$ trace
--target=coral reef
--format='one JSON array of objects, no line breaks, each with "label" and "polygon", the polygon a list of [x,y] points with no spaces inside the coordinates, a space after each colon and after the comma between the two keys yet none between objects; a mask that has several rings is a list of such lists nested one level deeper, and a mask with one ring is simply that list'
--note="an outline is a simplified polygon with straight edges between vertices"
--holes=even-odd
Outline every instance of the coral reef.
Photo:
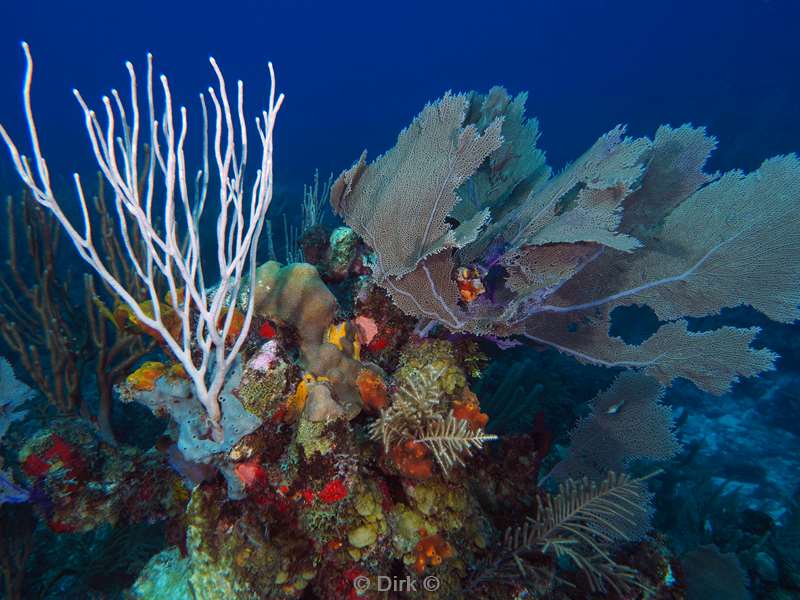
[{"label": "coral reef", "polygon": [[[3,510],[30,509],[52,532],[93,538],[93,547],[118,547],[113,537],[155,524],[162,528],[158,544],[140,543],[152,557],[126,593],[128,598],[269,599],[446,598],[681,599],[716,596],[741,597],[750,589],[777,594],[797,591],[798,510],[757,504],[757,487],[767,482],[791,495],[792,466],[767,457],[772,476],[728,459],[710,476],[708,451],[723,445],[738,453],[746,436],[766,437],[766,428],[748,424],[755,412],[730,387],[735,380],[771,369],[776,357],[753,323],[719,320],[722,308],[747,304],[764,320],[786,323],[798,316],[800,162],[794,155],[767,160],[756,173],[706,174],[703,167],[716,142],[701,129],[660,127],[653,139],[624,137],[624,128],[614,128],[560,174],[553,174],[537,146],[539,125],[524,115],[525,98],[495,87],[486,94],[449,94],[424,108],[389,151],[368,165],[364,155],[337,179],[305,189],[301,230],[284,225],[287,265],[271,260],[256,267],[254,243],[240,222],[227,242],[243,252],[237,261],[227,255],[220,285],[210,288],[187,267],[183,289],[163,264],[169,290],[129,289],[114,309],[105,308],[89,280],[92,340],[108,352],[98,354],[98,386],[114,388],[127,409],[143,405],[165,426],[150,449],[112,445],[81,419],[54,419],[26,437],[2,473]],[[0,432],[23,425],[19,405],[30,396],[0,360]],[[158,248],[195,267],[200,251],[192,230],[181,254],[175,233]],[[20,556],[4,575],[14,597],[28,552],[23,542],[18,549],[0,547],[0,556]],[[326,196],[347,227],[328,227],[323,220]],[[710,394],[718,395],[719,413],[689,414]],[[630,311],[648,311],[653,331],[630,325]],[[776,379],[760,395],[785,394],[794,382]],[[681,479],[658,468],[671,459],[687,470]],[[666,402],[683,385],[684,404],[676,415]],[[139,340],[125,354],[108,335]],[[719,419],[718,436],[700,440],[711,418]],[[238,170],[231,194],[242,194]],[[40,189],[39,204],[54,201]],[[121,270],[103,282],[124,280]]]},{"label": "coral reef", "polygon": [[[130,593],[136,598],[155,598],[163,581],[171,581],[179,589],[191,588],[198,598],[299,598],[308,593],[325,600],[362,597],[359,586],[366,582],[376,594],[388,574],[420,580],[433,575],[440,586],[434,597],[501,597],[511,588],[529,585],[526,572],[514,572],[501,556],[504,530],[514,531],[520,518],[547,510],[558,511],[567,496],[621,495],[616,529],[624,525],[624,534],[602,534],[600,528],[578,541],[588,548],[572,547],[570,541],[528,540],[531,549],[518,548],[518,557],[527,557],[535,543],[571,561],[579,569],[589,569],[584,585],[600,589],[622,587],[635,580],[637,569],[609,554],[618,540],[633,540],[646,530],[650,499],[641,480],[610,475],[607,483],[567,482],[560,496],[538,496],[532,446],[510,440],[500,453],[505,462],[500,463],[480,445],[494,437],[483,433],[488,419],[469,385],[467,371],[474,373],[476,347],[440,339],[411,339],[401,347],[393,370],[387,373],[359,359],[345,322],[336,325],[336,303],[326,296],[307,266],[300,265],[289,299],[317,290],[302,303],[286,301],[296,309],[280,314],[274,306],[258,315],[270,318],[269,341],[251,344],[239,384],[231,384],[244,406],[257,407],[262,424],[212,461],[225,476],[208,479],[194,488],[187,513],[187,554],[161,553],[143,572]],[[322,410],[319,406],[338,406],[336,389],[322,372],[310,372],[306,360],[326,344],[359,367],[355,380],[362,414],[352,417],[343,411]],[[549,558],[548,590],[553,591],[572,570],[557,574],[559,562]],[[597,535],[606,535],[602,556],[593,556],[588,540]],[[295,359],[305,374],[290,366],[295,345]],[[232,477],[240,481],[239,491],[233,494]],[[270,264],[273,275],[288,268]],[[662,551],[653,551],[652,561],[662,560]],[[167,376],[162,369],[154,389]],[[647,560],[636,566],[651,569]],[[590,502],[585,514],[595,514]]]},{"label": "coral reef", "polygon": [[316,269],[311,265],[300,263],[283,266],[271,260],[257,269],[254,297],[243,302],[253,301],[255,314],[259,317],[281,323],[292,328],[296,332],[302,367],[315,377],[324,377],[329,381],[338,402],[349,415],[353,416],[360,411],[361,401],[356,382],[360,365],[353,356],[356,351],[353,338],[345,335],[328,336],[328,331],[334,323],[337,307],[336,299],[321,280]]},{"label": "coral reef", "polygon": [[406,351],[401,359],[401,365],[395,374],[397,389],[390,404],[371,425],[372,438],[381,441],[386,452],[392,456],[396,465],[406,474],[428,475],[428,455],[432,455],[445,475],[454,464],[464,465],[463,456],[469,456],[473,448],[480,449],[486,441],[496,440],[496,436],[483,433],[488,417],[480,412],[476,397],[467,388],[464,373],[455,362],[455,358],[447,345],[434,341],[427,341]]},{"label": "coral reef", "polygon": [[19,451],[18,459],[28,487],[34,488],[46,501],[41,504],[42,516],[51,530],[58,532],[85,532],[106,524],[149,522],[178,517],[183,511],[186,493],[180,478],[169,465],[167,457],[153,449],[144,454],[130,447],[114,447],[100,441],[91,427],[80,421],[65,419],[55,422],[29,439]]}]

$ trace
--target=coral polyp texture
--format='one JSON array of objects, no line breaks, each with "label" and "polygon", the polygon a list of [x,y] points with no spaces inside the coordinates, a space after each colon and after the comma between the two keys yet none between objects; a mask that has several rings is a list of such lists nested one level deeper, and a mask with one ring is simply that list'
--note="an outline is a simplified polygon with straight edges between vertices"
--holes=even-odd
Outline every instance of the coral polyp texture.
[{"label": "coral polyp texture", "polygon": [[[800,161],[795,155],[767,159],[756,172],[705,173],[704,166],[716,143],[702,128],[662,126],[652,139],[627,137],[623,127],[613,128],[559,174],[546,165],[537,120],[525,118],[525,93],[513,98],[499,86],[486,93],[448,94],[425,107],[387,152],[368,165],[365,155],[323,189],[348,227],[325,227],[318,181],[305,192],[303,228],[287,256],[309,262],[256,262],[256,241],[271,194],[271,128],[281,101],[272,97],[259,125],[263,162],[252,191],[244,194],[243,165],[228,172],[238,148],[228,105],[216,105],[218,170],[223,186],[218,236],[222,283],[207,289],[200,268],[200,207],[193,207],[185,190],[186,242],[170,227],[162,240],[134,188],[137,140],[119,141],[129,159],[126,175],[111,176],[117,206],[137,214],[137,226],[149,245],[141,258],[125,239],[133,266],[148,287],[141,303],[93,255],[91,237],[68,231],[79,250],[121,300],[109,317],[120,330],[147,340],[147,351],[115,388],[125,410],[148,408],[167,428],[152,450],[103,443],[78,416],[64,417],[29,437],[18,454],[20,498],[44,496],[36,510],[52,531],[76,533],[156,521],[169,523],[171,545],[153,557],[126,594],[131,599],[195,598],[212,600],[401,598],[684,598],[686,581],[666,542],[652,532],[653,484],[681,447],[665,392],[677,377],[719,396],[738,380],[773,368],[777,354],[753,341],[759,329],[724,326],[702,329],[696,319],[744,304],[783,324],[797,319],[800,300]],[[584,416],[552,391],[568,385],[546,380],[544,361],[532,353],[509,367],[502,352],[522,346],[550,347],[579,362],[617,370],[601,372]],[[65,221],[41,163],[37,177],[1,129],[35,202]],[[657,324],[638,344],[612,333],[621,311],[647,307]],[[1,360],[3,431],[20,417],[17,406],[30,396]],[[165,170],[167,191],[175,189],[174,175],[154,153],[145,172],[151,178]],[[553,413],[566,416],[555,433],[547,425]],[[113,150],[97,144],[101,167]],[[229,136],[226,163],[220,152],[223,135]],[[102,128],[88,117],[92,140]],[[164,219],[174,225],[171,199]]]}]

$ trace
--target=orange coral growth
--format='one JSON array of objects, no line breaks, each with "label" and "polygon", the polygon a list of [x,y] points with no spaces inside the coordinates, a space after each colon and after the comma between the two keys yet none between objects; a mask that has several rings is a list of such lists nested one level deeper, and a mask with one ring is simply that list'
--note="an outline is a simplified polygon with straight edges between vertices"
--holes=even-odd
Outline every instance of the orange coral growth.
[{"label": "orange coral growth", "polygon": [[424,444],[418,443],[413,440],[406,440],[393,447],[391,451],[391,457],[393,461],[402,475],[411,478],[419,480],[425,480],[431,477],[432,473],[433,465],[429,450]]},{"label": "orange coral growth", "polygon": [[154,361],[149,361],[144,363],[135,371],[128,376],[126,380],[129,385],[134,389],[140,391],[149,391],[154,389],[156,380],[167,373],[167,367],[163,363]]},{"label": "orange coral growth", "polygon": [[335,552],[342,548],[343,544],[342,540],[335,539],[331,539],[325,546],[326,550],[330,552]]},{"label": "orange coral growth", "polygon": [[298,383],[294,394],[289,399],[284,417],[284,421],[289,422],[295,422],[302,412],[308,398],[308,383],[314,379],[308,374]]},{"label": "orange coral growth", "polygon": [[379,411],[385,408],[388,404],[388,396],[387,389],[382,377],[370,369],[362,369],[359,373],[356,381],[362,401],[366,407],[374,411]]},{"label": "orange coral growth", "polygon": [[426,529],[420,529],[419,532],[421,538],[415,547],[415,559],[414,566],[417,573],[422,573],[427,566],[439,566],[444,560],[454,556],[454,551],[452,546],[439,535],[428,535]]},{"label": "orange coral growth", "polygon": [[[238,308],[234,308],[230,328],[226,337],[226,343],[233,343],[241,332],[244,324],[245,316]],[[227,316],[228,309],[226,307],[221,313],[217,322],[217,326],[222,332]]]},{"label": "orange coral growth", "polygon": [[456,282],[462,299],[468,303],[475,300],[486,291],[481,279],[479,271],[475,268],[470,269],[462,267],[458,269]]},{"label": "orange coral growth", "polygon": [[477,398],[474,393],[467,389],[465,389],[461,400],[454,401],[452,407],[454,417],[458,419],[462,419],[469,422],[469,426],[472,431],[485,428],[488,422],[488,415],[479,411],[480,409]]}]

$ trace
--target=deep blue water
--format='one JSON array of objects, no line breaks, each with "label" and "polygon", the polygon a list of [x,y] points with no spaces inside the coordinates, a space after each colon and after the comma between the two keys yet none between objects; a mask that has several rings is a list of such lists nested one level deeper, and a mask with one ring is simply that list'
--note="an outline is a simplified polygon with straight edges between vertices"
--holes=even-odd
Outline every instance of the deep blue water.
[{"label": "deep blue water", "polygon": [[146,51],[154,52],[158,69],[168,74],[176,98],[197,111],[196,94],[213,81],[206,56],[214,54],[229,80],[244,79],[252,112],[259,108],[257,92],[264,89],[266,61],[272,60],[287,100],[277,128],[277,185],[296,189],[317,169],[339,173],[366,147],[373,156],[391,147],[397,134],[426,103],[447,91],[485,90],[498,83],[514,92],[529,91],[528,114],[539,116],[550,164],[561,167],[617,123],[628,123],[633,134],[652,134],[659,123],[706,125],[722,142],[711,167],[753,169],[767,156],[796,150],[800,139],[800,46],[797,41],[800,4],[792,1],[734,0],[696,2],[677,0],[658,2],[627,1],[347,2],[278,1],[246,2],[25,2],[8,0],[0,7],[0,120],[16,132],[21,126],[18,88],[23,64],[18,42],[30,42],[36,61],[34,100],[47,154],[56,173],[91,167],[81,116],[70,91],[74,86],[95,102],[113,86],[126,89],[125,59],[142,68]]}]

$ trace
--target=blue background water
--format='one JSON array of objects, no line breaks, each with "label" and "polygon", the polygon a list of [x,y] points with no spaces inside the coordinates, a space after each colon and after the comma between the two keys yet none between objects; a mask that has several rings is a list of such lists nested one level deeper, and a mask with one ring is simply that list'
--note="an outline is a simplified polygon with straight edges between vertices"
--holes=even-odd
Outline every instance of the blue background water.
[{"label": "blue background water", "polygon": [[[374,156],[392,146],[397,134],[426,103],[448,90],[483,90],[500,83],[514,92],[529,90],[528,114],[539,116],[550,163],[560,168],[617,123],[627,123],[634,134],[652,134],[660,122],[705,124],[722,142],[712,167],[753,169],[767,156],[800,149],[799,2],[754,0],[634,2],[590,1],[380,2],[325,2],[299,1],[198,2],[4,1],[0,8],[0,120],[18,134],[22,131],[19,89],[23,64],[18,42],[25,38],[32,46],[36,61],[35,107],[53,172],[93,169],[81,116],[69,89],[76,87],[94,102],[113,85],[125,90],[124,60],[130,59],[142,69],[146,50],[155,53],[158,69],[168,74],[177,100],[197,111],[196,94],[213,81],[206,57],[213,53],[229,79],[244,79],[251,111],[261,106],[257,93],[264,89],[266,61],[272,60],[287,98],[277,133],[277,175],[280,189],[297,191],[318,166],[323,174],[347,167],[365,147]],[[8,182],[9,164],[3,159],[0,169]]]}]

